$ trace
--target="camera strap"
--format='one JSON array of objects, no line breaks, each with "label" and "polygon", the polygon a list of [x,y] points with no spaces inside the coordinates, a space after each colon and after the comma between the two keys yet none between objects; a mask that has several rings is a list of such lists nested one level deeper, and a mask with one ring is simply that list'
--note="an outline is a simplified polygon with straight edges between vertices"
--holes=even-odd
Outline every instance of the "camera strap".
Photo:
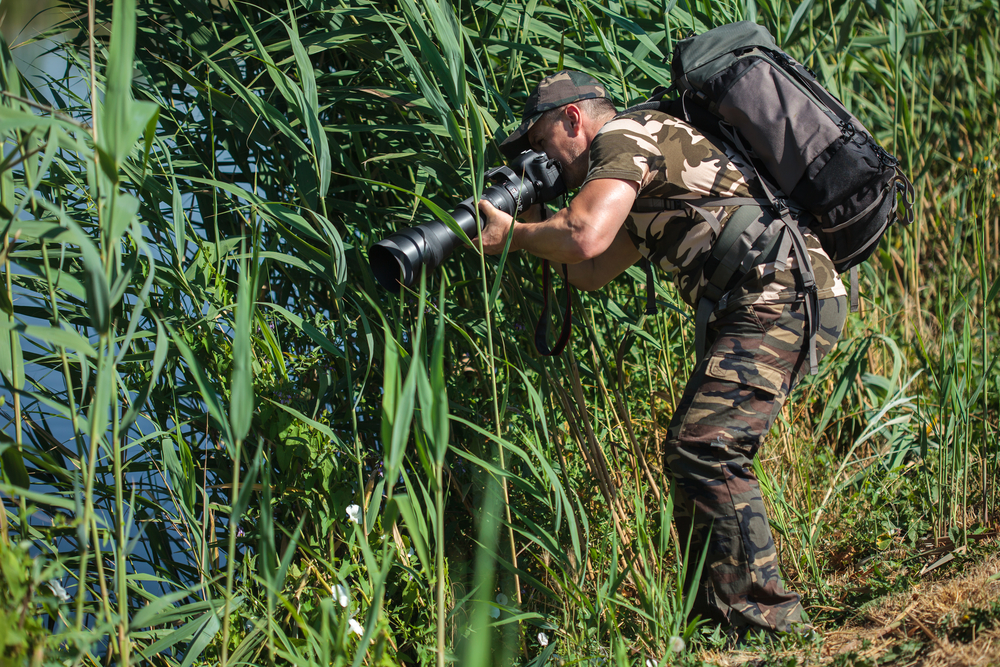
[{"label": "camera strap", "polygon": [[[554,356],[560,354],[567,344],[571,329],[572,287],[568,280],[568,268],[566,264],[562,264],[563,269],[562,276],[566,281],[566,302],[561,331],[554,347],[549,347],[547,340],[547,325],[549,318],[549,300],[551,288],[549,261],[544,259],[542,263],[543,285],[543,308],[535,328],[535,345],[538,352],[544,356]],[[548,218],[548,207],[542,202],[540,214],[543,221]],[[565,207],[566,200],[564,192],[563,197],[563,207]]]},{"label": "camera strap", "polygon": [[[535,347],[544,356],[553,356],[561,353],[568,341],[571,328],[572,287],[567,281],[566,288],[566,301],[561,330],[559,336],[554,346],[550,348],[547,341],[547,323],[549,319],[549,299],[551,288],[549,261],[544,259],[542,263],[543,283],[543,308],[535,329]],[[569,276],[567,265],[563,264],[563,277]]]}]

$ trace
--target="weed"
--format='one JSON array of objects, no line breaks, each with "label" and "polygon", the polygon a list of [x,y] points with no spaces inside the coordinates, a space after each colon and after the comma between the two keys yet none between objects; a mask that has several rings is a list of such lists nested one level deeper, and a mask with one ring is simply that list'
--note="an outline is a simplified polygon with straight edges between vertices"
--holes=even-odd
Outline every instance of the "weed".
[{"label": "weed", "polygon": [[877,664],[881,665],[900,664],[910,664],[919,656],[927,651],[930,645],[925,642],[916,640],[908,640],[900,643],[891,645],[877,660]]},{"label": "weed", "polygon": [[1000,600],[996,600],[984,607],[972,607],[955,619],[949,618],[944,619],[944,625],[948,628],[947,635],[950,641],[957,642],[968,642],[975,641],[977,634],[1000,625]]},{"label": "weed", "polygon": [[877,667],[876,661],[868,657],[862,656],[857,651],[851,651],[845,653],[839,654],[834,657],[831,663],[832,667]]},{"label": "weed", "polygon": [[[564,355],[542,359],[532,351],[530,329],[544,300],[539,263],[516,252],[497,260],[461,248],[414,289],[395,296],[375,288],[365,249],[403,225],[429,221],[479,190],[486,168],[500,159],[493,140],[517,125],[526,89],[557,66],[579,67],[603,79],[615,100],[628,104],[672,79],[663,57],[686,32],[741,19],[761,21],[875,132],[917,184],[918,222],[892,231],[860,273],[863,311],[850,317],[841,343],[795,393],[756,461],[785,568],[826,620],[851,617],[913,584],[927,540],[977,554],[974,526],[991,526],[1000,503],[998,296],[996,3],[960,0],[923,9],[921,3],[571,2],[303,0],[290,3],[151,0],[65,1],[67,20],[38,35],[60,65],[41,78],[21,72],[6,42],[0,45],[0,420],[0,549],[4,550],[0,629],[16,660],[88,664],[461,665],[564,664],[694,663],[694,647],[722,649],[729,637],[689,619],[683,552],[672,535],[670,496],[657,449],[693,364],[692,323],[666,280],[654,281],[661,312],[642,320],[645,278],[637,266],[598,293],[574,296],[574,338]],[[818,650],[814,640],[791,637],[754,647],[774,666]],[[955,641],[995,626],[999,612],[989,605],[953,621]],[[892,655],[899,662],[921,655],[921,644],[901,644]],[[847,653],[834,664],[874,667],[878,662]],[[641,321],[645,328],[627,351],[617,341]]]}]

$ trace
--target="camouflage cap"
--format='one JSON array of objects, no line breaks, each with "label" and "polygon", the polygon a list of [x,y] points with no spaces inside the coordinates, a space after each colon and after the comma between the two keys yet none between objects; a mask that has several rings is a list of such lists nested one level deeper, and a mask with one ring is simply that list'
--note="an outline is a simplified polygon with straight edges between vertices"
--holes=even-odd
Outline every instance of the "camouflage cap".
[{"label": "camouflage cap", "polygon": [[530,129],[545,112],[571,103],[586,99],[607,98],[607,91],[597,79],[581,72],[570,70],[563,70],[541,80],[528,98],[522,117],[522,124],[501,142],[500,149],[509,160],[530,147],[527,136]]}]

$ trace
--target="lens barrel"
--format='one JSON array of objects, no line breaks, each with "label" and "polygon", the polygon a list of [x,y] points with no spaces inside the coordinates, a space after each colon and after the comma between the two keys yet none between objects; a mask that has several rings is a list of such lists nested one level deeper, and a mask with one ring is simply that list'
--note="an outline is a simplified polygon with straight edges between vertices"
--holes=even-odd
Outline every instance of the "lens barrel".
[{"label": "lens barrel", "polygon": [[[397,294],[402,286],[410,286],[419,279],[419,271],[424,267],[432,271],[442,264],[459,242],[459,238],[444,222],[435,221],[396,232],[369,249],[369,263],[374,276],[382,287]],[[502,166],[487,172],[486,179],[494,183],[483,191],[482,197],[498,209],[512,216],[516,216],[538,201],[547,201],[566,191],[558,165],[543,153],[525,151],[512,162],[510,167]],[[471,197],[459,204],[451,214],[461,228],[471,239],[479,235],[475,203]]]},{"label": "lens barrel", "polygon": [[[397,232],[377,243],[369,251],[369,262],[374,276],[381,286],[394,293],[398,293],[401,285],[408,287],[418,280],[421,266],[433,271],[449,256],[460,239],[442,221],[434,221]],[[478,233],[472,199],[468,197],[451,214],[469,237],[476,237]]]}]

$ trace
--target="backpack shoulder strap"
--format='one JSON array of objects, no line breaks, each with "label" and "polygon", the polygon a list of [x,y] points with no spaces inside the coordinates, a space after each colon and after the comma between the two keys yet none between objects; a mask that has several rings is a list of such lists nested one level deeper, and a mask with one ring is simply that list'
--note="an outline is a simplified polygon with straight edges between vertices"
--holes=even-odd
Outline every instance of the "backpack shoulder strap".
[{"label": "backpack shoulder strap", "polygon": [[[810,374],[816,374],[818,366],[815,342],[817,330],[818,303],[815,277],[805,240],[790,212],[789,203],[781,191],[761,175],[736,129],[719,124],[716,131],[722,133],[732,144],[724,144],[722,149],[729,155],[734,150],[745,161],[755,177],[766,197],[704,197],[695,199],[657,198],[639,198],[632,206],[633,212],[651,212],[689,208],[712,226],[717,238],[708,261],[715,262],[715,268],[707,271],[708,283],[696,310],[696,348],[699,361],[704,357],[708,322],[713,312],[726,308],[731,283],[739,276],[746,276],[756,263],[773,256],[777,270],[785,270],[790,255],[795,257],[801,278],[805,299],[807,344],[809,349]],[[621,115],[635,111],[647,109],[665,112],[693,124],[712,139],[714,133],[693,120],[685,106],[684,96],[670,100],[664,99],[669,89],[657,89],[648,101],[625,110]],[[723,227],[721,221],[706,208],[714,206],[740,206]],[[653,302],[651,272],[647,264],[647,304]],[[766,208],[773,212],[773,217],[764,212]]]}]

